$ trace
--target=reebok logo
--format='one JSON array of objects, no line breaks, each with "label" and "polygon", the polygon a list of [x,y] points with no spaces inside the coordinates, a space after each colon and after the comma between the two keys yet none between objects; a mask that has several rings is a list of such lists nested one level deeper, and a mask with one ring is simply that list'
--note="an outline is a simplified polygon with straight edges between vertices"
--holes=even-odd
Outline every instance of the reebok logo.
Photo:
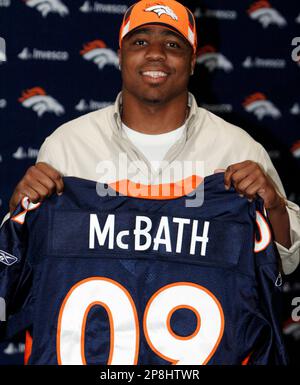
[{"label": "reebok logo", "polygon": [[43,116],[45,112],[53,113],[58,116],[62,115],[65,111],[63,106],[56,100],[51,96],[47,95],[45,90],[40,87],[35,87],[22,92],[22,96],[18,100],[25,108],[29,108],[36,112],[39,117]]},{"label": "reebok logo", "polygon": [[85,60],[94,62],[98,67],[101,71],[106,66],[110,65],[118,68],[119,64],[119,59],[117,53],[111,49],[107,47],[104,41],[100,40],[94,40],[84,45],[84,46],[80,53]]},{"label": "reebok logo", "polygon": [[270,25],[273,24],[279,27],[284,27],[288,24],[287,23],[285,19],[277,10],[272,7],[269,1],[264,0],[260,0],[251,5],[247,12],[250,18],[259,22],[264,27],[262,28],[266,28]]},{"label": "reebok logo", "polygon": [[68,9],[63,3],[61,0],[24,0],[26,5],[32,8],[36,8],[42,15],[44,17],[45,17],[50,13],[57,13],[61,16],[63,17],[69,14],[69,10]]},{"label": "reebok logo", "polygon": [[10,266],[17,262],[19,260],[16,257],[2,250],[0,250],[0,262],[8,266]]},{"label": "reebok logo", "polygon": [[233,66],[231,62],[222,54],[217,52],[215,48],[214,47],[210,45],[206,45],[201,48],[198,53],[197,64],[203,65],[211,72],[212,72],[217,69],[220,69],[226,72],[229,72],[233,70]]},{"label": "reebok logo", "polygon": [[247,112],[252,113],[256,116],[258,120],[262,120],[265,117],[270,117],[274,119],[277,119],[281,117],[281,113],[280,111],[271,101],[267,100],[266,96],[262,93],[257,92],[247,97],[243,103],[244,108]]},{"label": "reebok logo", "polygon": [[173,20],[178,21],[178,17],[175,13],[170,7],[163,5],[158,4],[147,8],[143,11],[148,12],[153,12],[157,14],[159,18],[164,14],[172,18]]}]

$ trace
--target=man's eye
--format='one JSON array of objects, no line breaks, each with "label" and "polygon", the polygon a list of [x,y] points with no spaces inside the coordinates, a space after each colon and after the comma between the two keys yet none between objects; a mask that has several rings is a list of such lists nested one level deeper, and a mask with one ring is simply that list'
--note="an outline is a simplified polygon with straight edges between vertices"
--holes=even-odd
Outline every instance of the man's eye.
[{"label": "man's eye", "polygon": [[136,40],[134,44],[137,45],[142,46],[146,45],[146,41],[142,40],[137,40],[137,42]]},{"label": "man's eye", "polygon": [[180,48],[179,44],[175,42],[168,42],[167,45],[172,48]]}]

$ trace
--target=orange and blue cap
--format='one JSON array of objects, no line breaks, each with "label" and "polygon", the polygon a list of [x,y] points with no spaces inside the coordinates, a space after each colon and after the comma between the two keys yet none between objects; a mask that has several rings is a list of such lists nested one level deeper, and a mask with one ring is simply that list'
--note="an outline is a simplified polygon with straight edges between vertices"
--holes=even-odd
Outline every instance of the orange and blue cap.
[{"label": "orange and blue cap", "polygon": [[163,0],[159,1],[147,0],[141,0],[130,7],[124,15],[123,22],[120,31],[119,42],[120,48],[122,43],[123,38],[130,32],[141,26],[149,24],[160,24],[175,31],[185,38],[192,47],[195,54],[197,47],[197,37],[195,19],[191,11],[180,3],[174,0]]}]

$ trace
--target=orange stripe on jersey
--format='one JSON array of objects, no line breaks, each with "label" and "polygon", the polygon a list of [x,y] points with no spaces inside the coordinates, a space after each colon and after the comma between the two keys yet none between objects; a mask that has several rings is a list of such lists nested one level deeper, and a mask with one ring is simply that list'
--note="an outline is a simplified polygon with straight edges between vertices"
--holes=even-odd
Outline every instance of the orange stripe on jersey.
[{"label": "orange stripe on jersey", "polygon": [[249,360],[252,354],[252,352],[242,361],[241,365],[246,366],[244,365],[248,365]]},{"label": "orange stripe on jersey", "polygon": [[170,183],[154,185],[145,185],[140,183],[136,183],[129,180],[122,180],[109,184],[110,187],[116,191],[126,196],[134,197],[144,199],[155,199],[159,200],[170,199],[175,199],[189,194],[195,190],[203,181],[202,177],[195,175],[191,176],[175,183]]},{"label": "orange stripe on jersey", "polygon": [[25,344],[24,361],[24,365],[28,365],[28,362],[31,355],[32,349],[32,338],[29,332],[30,331],[26,331]]}]

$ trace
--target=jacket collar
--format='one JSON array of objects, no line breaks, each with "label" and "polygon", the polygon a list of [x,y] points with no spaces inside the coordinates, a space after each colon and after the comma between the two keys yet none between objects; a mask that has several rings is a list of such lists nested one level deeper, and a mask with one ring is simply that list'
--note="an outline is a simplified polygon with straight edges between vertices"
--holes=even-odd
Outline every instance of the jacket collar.
[{"label": "jacket collar", "polygon": [[[190,108],[189,114],[186,123],[187,136],[189,136],[189,132],[196,115],[198,111],[198,106],[195,98],[192,93],[188,93],[188,105]],[[114,104],[114,111],[113,113],[116,124],[114,128],[116,134],[120,134],[122,125],[121,116],[122,97],[122,93],[121,91],[118,95]]]}]

